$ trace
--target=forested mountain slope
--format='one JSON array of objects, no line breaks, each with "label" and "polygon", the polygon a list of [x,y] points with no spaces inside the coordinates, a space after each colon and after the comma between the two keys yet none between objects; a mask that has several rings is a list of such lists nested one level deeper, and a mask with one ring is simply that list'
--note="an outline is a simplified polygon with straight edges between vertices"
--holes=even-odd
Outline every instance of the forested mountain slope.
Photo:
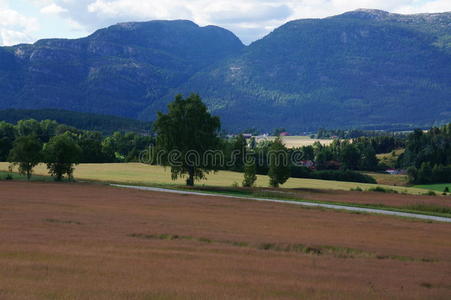
[{"label": "forested mountain slope", "polygon": [[366,125],[403,124],[429,124],[451,119],[451,13],[443,14],[404,16],[378,11],[361,10],[330,18],[293,21],[277,29],[266,37],[250,45],[244,53],[221,64],[198,73],[179,90],[186,92],[193,90],[203,95],[214,112],[222,116],[231,126],[252,127],[285,127],[291,129],[300,129],[324,127],[349,127]]},{"label": "forested mountain slope", "polygon": [[213,113],[222,117],[223,128],[236,131],[252,127],[268,130],[282,126],[293,132],[324,127],[373,127],[414,125],[425,126],[451,121],[451,13],[408,15],[401,15],[375,10],[358,10],[330,18],[296,20],[283,25],[264,38],[246,47],[233,33],[215,26],[200,27],[189,21],[155,21],[140,23],[123,23],[100,30],[85,38],[74,40],[42,40],[34,44],[0,48],[0,108],[53,108],[114,115],[151,120],[178,94],[199,93]]}]

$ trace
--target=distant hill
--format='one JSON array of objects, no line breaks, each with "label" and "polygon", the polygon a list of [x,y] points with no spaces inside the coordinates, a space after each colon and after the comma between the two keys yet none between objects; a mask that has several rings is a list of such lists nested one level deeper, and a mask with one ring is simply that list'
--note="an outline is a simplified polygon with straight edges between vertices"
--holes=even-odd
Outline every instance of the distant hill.
[{"label": "distant hill", "polygon": [[5,110],[0,110],[0,121],[3,121],[14,124],[20,120],[33,119],[38,121],[47,120],[47,119],[56,121],[61,124],[65,124],[74,127],[78,129],[87,130],[99,131],[105,134],[110,134],[115,131],[126,132],[135,132],[147,134],[151,132],[151,123],[114,116],[85,113],[53,109],[32,110],[14,109],[9,109]]},{"label": "distant hill", "polygon": [[377,10],[358,10],[329,18],[297,20],[287,23],[260,40],[246,47],[230,31],[214,26],[200,27],[189,21],[156,21],[140,23],[123,23],[100,30],[88,37],[76,40],[42,40],[34,44],[0,48],[0,108],[52,108],[114,115],[150,120],[178,94],[200,93],[212,112],[220,116],[225,129],[235,131],[255,127],[265,130],[282,127],[292,132],[315,130],[319,128],[389,128],[423,126],[451,122],[451,13],[407,15],[393,14]]},{"label": "distant hill", "polygon": [[183,83],[199,70],[233,54],[239,53],[244,47],[240,40],[232,33],[224,29],[213,26],[200,27],[192,22],[180,20],[181,21],[155,21],[139,23],[123,23],[99,30],[85,38],[73,40],[59,39],[41,40],[32,45],[21,45],[0,48],[0,109],[11,108],[33,109],[52,108],[116,115],[134,118],[151,103],[167,94],[169,90]]},{"label": "distant hill", "polygon": [[[300,20],[287,23],[264,38],[250,45],[242,54],[196,74],[178,90],[186,93],[193,90],[200,93],[207,101],[213,112],[222,116],[228,126],[246,128],[250,127],[269,128],[284,127],[290,130],[313,129],[320,127],[365,127],[376,128],[396,123],[401,127],[411,124],[430,125],[451,120],[451,13],[404,16],[380,11],[360,10],[331,18]],[[148,111],[156,110],[161,108],[156,101]]]}]

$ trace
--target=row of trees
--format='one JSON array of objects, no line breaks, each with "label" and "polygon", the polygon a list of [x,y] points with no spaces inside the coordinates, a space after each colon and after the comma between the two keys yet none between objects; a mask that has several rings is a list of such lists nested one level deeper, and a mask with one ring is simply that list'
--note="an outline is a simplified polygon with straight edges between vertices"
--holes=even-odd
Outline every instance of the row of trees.
[{"label": "row of trees", "polygon": [[377,131],[365,130],[355,129],[347,130],[341,129],[331,130],[323,129],[319,129],[316,135],[316,138],[321,139],[328,139],[332,138],[345,139],[353,139],[363,137],[379,137],[388,138],[388,137],[396,139],[398,142],[402,143],[405,137],[404,133],[395,132],[389,133],[386,131]]},{"label": "row of trees", "polygon": [[[39,122],[34,120],[19,121],[16,125],[0,122],[0,160],[8,160],[19,167],[20,172],[30,177],[34,166],[41,162],[46,163],[50,173],[59,181],[65,176],[72,177],[74,163],[97,163],[137,161],[142,151],[152,145],[158,150],[166,150],[165,155],[159,157],[158,163],[170,166],[172,178],[186,177],[187,185],[193,185],[195,180],[202,179],[210,172],[223,169],[245,172],[243,186],[252,186],[255,182],[257,174],[264,174],[270,176],[270,185],[276,187],[286,182],[290,176],[296,177],[365,182],[373,182],[373,179],[354,171],[376,171],[384,168],[376,157],[376,153],[388,153],[406,142],[406,151],[399,159],[398,164],[404,167],[410,167],[409,174],[412,183],[425,183],[448,180],[451,155],[450,148],[451,124],[440,129],[435,128],[426,133],[419,130],[408,136],[407,141],[401,141],[399,137],[391,136],[379,136],[361,137],[350,140],[335,140],[329,145],[316,144],[295,149],[287,149],[279,138],[274,141],[266,141],[258,143],[254,140],[248,141],[241,135],[233,139],[223,139],[219,138],[220,120],[210,114],[198,95],[194,94],[185,99],[179,95],[169,106],[168,114],[159,113],[154,124],[155,138],[134,133],[125,133],[117,132],[107,137],[98,132],[85,131],[47,120]],[[221,163],[210,160],[203,160],[193,164],[185,159],[193,152],[203,157],[210,151],[221,151],[226,160]],[[179,157],[170,156],[175,149]],[[151,163],[157,163],[153,158]],[[299,163],[308,165],[302,167]]]},{"label": "row of trees", "polygon": [[415,184],[421,184],[442,183],[447,183],[451,182],[451,165],[446,166],[442,165],[436,165],[432,166],[429,162],[423,162],[419,169],[413,166],[408,168],[408,172],[409,182]]},{"label": "row of trees", "polygon": [[21,120],[15,125],[0,121],[0,161],[8,161],[17,166],[20,172],[30,178],[34,167],[39,163],[46,163],[50,174],[54,176],[56,180],[61,180],[64,175],[71,179],[73,171],[73,165],[79,163],[96,163],[119,162],[138,161],[139,153],[153,143],[153,138],[132,132],[126,133],[116,132],[109,136],[103,136],[100,132],[81,130],[49,120],[39,122],[35,120]]},{"label": "row of trees", "polygon": [[0,122],[0,161],[6,161],[13,146],[14,141],[19,138],[25,136],[34,136],[43,144],[48,143],[52,137],[67,133],[80,147],[82,151],[80,162],[85,163],[127,162],[130,161],[137,161],[139,153],[149,145],[153,143],[153,137],[130,132],[126,133],[120,132],[116,132],[109,136],[105,136],[96,131],[79,130],[79,129],[62,124],[58,124],[56,121],[46,120],[39,122],[32,119],[30,120],[21,120],[15,125],[4,122]]},{"label": "row of trees", "polygon": [[8,160],[14,165],[18,166],[19,173],[27,176],[28,180],[31,178],[33,168],[41,162],[45,162],[50,173],[57,181],[61,181],[65,174],[71,180],[73,175],[74,165],[80,162],[82,151],[79,145],[71,138],[69,134],[65,133],[51,138],[48,143],[43,146],[42,142],[34,135],[27,135],[19,137],[14,141],[13,146],[9,154]]}]

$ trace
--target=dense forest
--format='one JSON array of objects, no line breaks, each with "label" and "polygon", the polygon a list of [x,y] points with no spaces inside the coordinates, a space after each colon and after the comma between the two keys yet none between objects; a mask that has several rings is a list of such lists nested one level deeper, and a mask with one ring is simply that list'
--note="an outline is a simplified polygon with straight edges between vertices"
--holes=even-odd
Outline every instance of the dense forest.
[{"label": "dense forest", "polygon": [[39,121],[50,120],[54,120],[60,124],[64,124],[83,130],[98,131],[104,134],[111,134],[116,131],[123,132],[135,132],[145,134],[149,134],[151,131],[152,124],[148,122],[108,115],[104,115],[87,113],[62,110],[58,109],[38,109],[34,110],[22,109],[9,109],[5,110],[0,110],[0,120],[10,123],[16,123],[23,120],[33,119]]},{"label": "dense forest", "polygon": [[399,166],[403,168],[408,168],[409,179],[412,183],[425,184],[439,182],[447,183],[451,181],[451,124],[438,128],[433,128],[426,132],[420,130],[416,130],[410,134],[406,143],[406,150],[399,159]]}]

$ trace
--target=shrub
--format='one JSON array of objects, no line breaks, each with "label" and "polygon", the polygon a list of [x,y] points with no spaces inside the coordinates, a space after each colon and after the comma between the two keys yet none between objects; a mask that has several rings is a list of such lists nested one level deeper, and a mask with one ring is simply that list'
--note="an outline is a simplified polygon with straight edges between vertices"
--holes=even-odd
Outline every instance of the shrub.
[{"label": "shrub", "polygon": [[256,172],[256,168],[255,163],[250,163],[252,164],[245,164],[244,169],[244,177],[243,184],[242,182],[243,187],[252,187],[254,186],[257,179]]},{"label": "shrub", "polygon": [[383,187],[378,186],[373,188],[368,189],[368,191],[374,192],[391,193],[398,193],[398,191],[392,189],[388,189]]},{"label": "shrub", "polygon": [[436,196],[436,193],[433,191],[429,191],[425,193],[422,195],[432,196]]},{"label": "shrub", "polygon": [[364,190],[362,188],[358,187],[354,188],[351,188],[350,191],[356,191],[361,192]]},{"label": "shrub", "polygon": [[368,183],[377,184],[376,180],[372,177],[355,171],[349,170],[329,170],[313,171],[307,168],[303,167],[291,167],[291,174],[293,178],[305,178],[327,180],[331,180],[349,182]]},{"label": "shrub", "polygon": [[329,180],[344,181],[351,182],[368,183],[372,183],[374,184],[378,182],[372,177],[355,171],[347,170],[328,170],[326,171],[319,171],[313,172],[311,178],[316,179]]}]

